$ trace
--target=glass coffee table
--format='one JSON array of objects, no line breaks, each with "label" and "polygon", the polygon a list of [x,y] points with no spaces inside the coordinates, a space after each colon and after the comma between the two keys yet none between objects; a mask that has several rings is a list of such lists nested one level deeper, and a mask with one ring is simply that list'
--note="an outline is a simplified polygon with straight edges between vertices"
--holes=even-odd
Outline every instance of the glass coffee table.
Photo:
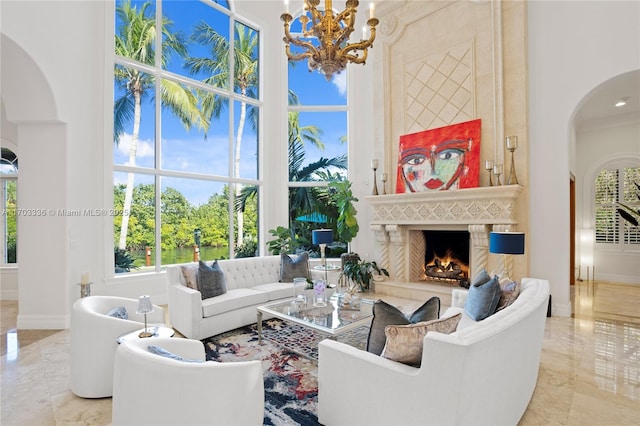
[{"label": "glass coffee table", "polygon": [[312,300],[306,300],[298,298],[268,304],[257,307],[257,320],[259,343],[262,343],[262,319],[264,314],[306,327],[333,337],[365,325],[369,325],[372,318],[373,301],[364,298],[358,310],[340,306],[338,295],[333,295],[324,306],[314,306]]}]

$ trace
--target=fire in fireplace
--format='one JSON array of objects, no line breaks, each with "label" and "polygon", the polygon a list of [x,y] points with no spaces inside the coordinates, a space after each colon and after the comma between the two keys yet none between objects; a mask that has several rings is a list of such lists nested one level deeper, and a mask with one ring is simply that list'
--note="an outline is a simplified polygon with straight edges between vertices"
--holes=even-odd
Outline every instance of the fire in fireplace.
[{"label": "fire in fireplace", "polygon": [[468,287],[469,283],[469,231],[454,231],[428,230],[424,233],[426,247],[424,269],[424,281],[439,281],[453,284],[457,284],[463,287]]}]

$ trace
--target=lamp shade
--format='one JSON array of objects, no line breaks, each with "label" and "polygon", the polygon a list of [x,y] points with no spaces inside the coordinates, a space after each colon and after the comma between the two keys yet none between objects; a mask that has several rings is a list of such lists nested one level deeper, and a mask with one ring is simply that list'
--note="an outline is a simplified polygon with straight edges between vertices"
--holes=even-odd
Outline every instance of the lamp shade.
[{"label": "lamp shade", "polygon": [[146,314],[150,313],[154,311],[154,309],[153,305],[151,301],[151,296],[147,295],[144,295],[139,297],[136,313],[141,314]]},{"label": "lamp shade", "polygon": [[490,253],[503,254],[520,255],[524,254],[525,240],[525,234],[520,232],[491,232],[490,234],[489,249]]},{"label": "lamp shade", "polygon": [[588,266],[593,265],[594,259],[594,253],[595,231],[594,229],[582,229],[580,233],[580,241],[581,257],[580,262],[584,265]]},{"label": "lamp shade", "polygon": [[330,229],[318,229],[312,231],[312,243],[316,245],[324,244],[328,244],[333,242],[333,231]]}]

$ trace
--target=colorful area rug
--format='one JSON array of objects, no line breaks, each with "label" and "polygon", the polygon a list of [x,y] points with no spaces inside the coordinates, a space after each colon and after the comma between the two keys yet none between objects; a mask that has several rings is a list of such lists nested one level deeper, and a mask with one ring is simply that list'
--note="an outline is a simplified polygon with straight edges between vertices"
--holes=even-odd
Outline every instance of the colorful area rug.
[{"label": "colorful area rug", "polygon": [[[265,394],[265,425],[317,425],[317,343],[326,337],[309,329],[275,319],[263,321],[263,342],[259,344],[256,324],[244,327],[222,334],[204,340],[208,360],[223,362],[261,360],[263,367]],[[368,332],[368,327],[360,327],[336,339],[360,348],[364,348]]]}]

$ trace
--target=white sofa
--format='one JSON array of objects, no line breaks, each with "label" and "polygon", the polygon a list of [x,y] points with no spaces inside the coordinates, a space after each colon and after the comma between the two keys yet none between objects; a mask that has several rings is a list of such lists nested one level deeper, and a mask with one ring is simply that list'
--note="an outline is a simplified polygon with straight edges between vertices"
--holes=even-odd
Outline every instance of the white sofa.
[{"label": "white sofa", "polygon": [[482,321],[476,322],[464,314],[465,290],[455,290],[452,295],[452,306],[443,313],[442,318],[463,312],[463,317],[454,333],[447,335],[430,331],[424,338],[421,368],[411,367],[329,339],[323,340],[319,346],[318,397],[319,423],[327,425],[516,425],[525,411],[536,386],[549,296],[549,282],[541,279],[524,278],[521,283],[521,293],[512,304]]},{"label": "white sofa", "polygon": [[[138,300],[113,296],[101,296],[97,295],[78,299],[74,303],[71,315],[70,336],[70,368],[71,390],[75,395],[85,398],[100,398],[112,396],[113,372],[114,355],[118,346],[117,338],[127,333],[144,328],[144,315],[136,313]],[[165,324],[165,312],[160,306],[154,305],[154,311],[146,316],[149,324]],[[106,315],[110,310],[124,306],[128,315],[128,319],[121,319]]]},{"label": "white sofa", "polygon": [[231,259],[218,261],[226,279],[227,292],[222,295],[202,300],[200,292],[187,287],[179,265],[169,266],[167,270],[170,324],[187,338],[201,340],[214,335],[256,322],[256,307],[270,302],[293,297],[294,295],[293,282],[279,282],[280,274],[280,256],[263,256],[258,257]]},{"label": "white sofa", "polygon": [[125,341],[118,347],[115,357],[113,384],[112,425],[119,425],[262,425],[264,417],[264,391],[262,367],[260,361],[222,363],[211,361],[196,363],[173,359],[151,353],[147,349],[149,345],[157,346],[171,353],[188,360],[205,360],[205,350],[202,341],[176,338],[154,338],[150,339],[136,339]]}]

